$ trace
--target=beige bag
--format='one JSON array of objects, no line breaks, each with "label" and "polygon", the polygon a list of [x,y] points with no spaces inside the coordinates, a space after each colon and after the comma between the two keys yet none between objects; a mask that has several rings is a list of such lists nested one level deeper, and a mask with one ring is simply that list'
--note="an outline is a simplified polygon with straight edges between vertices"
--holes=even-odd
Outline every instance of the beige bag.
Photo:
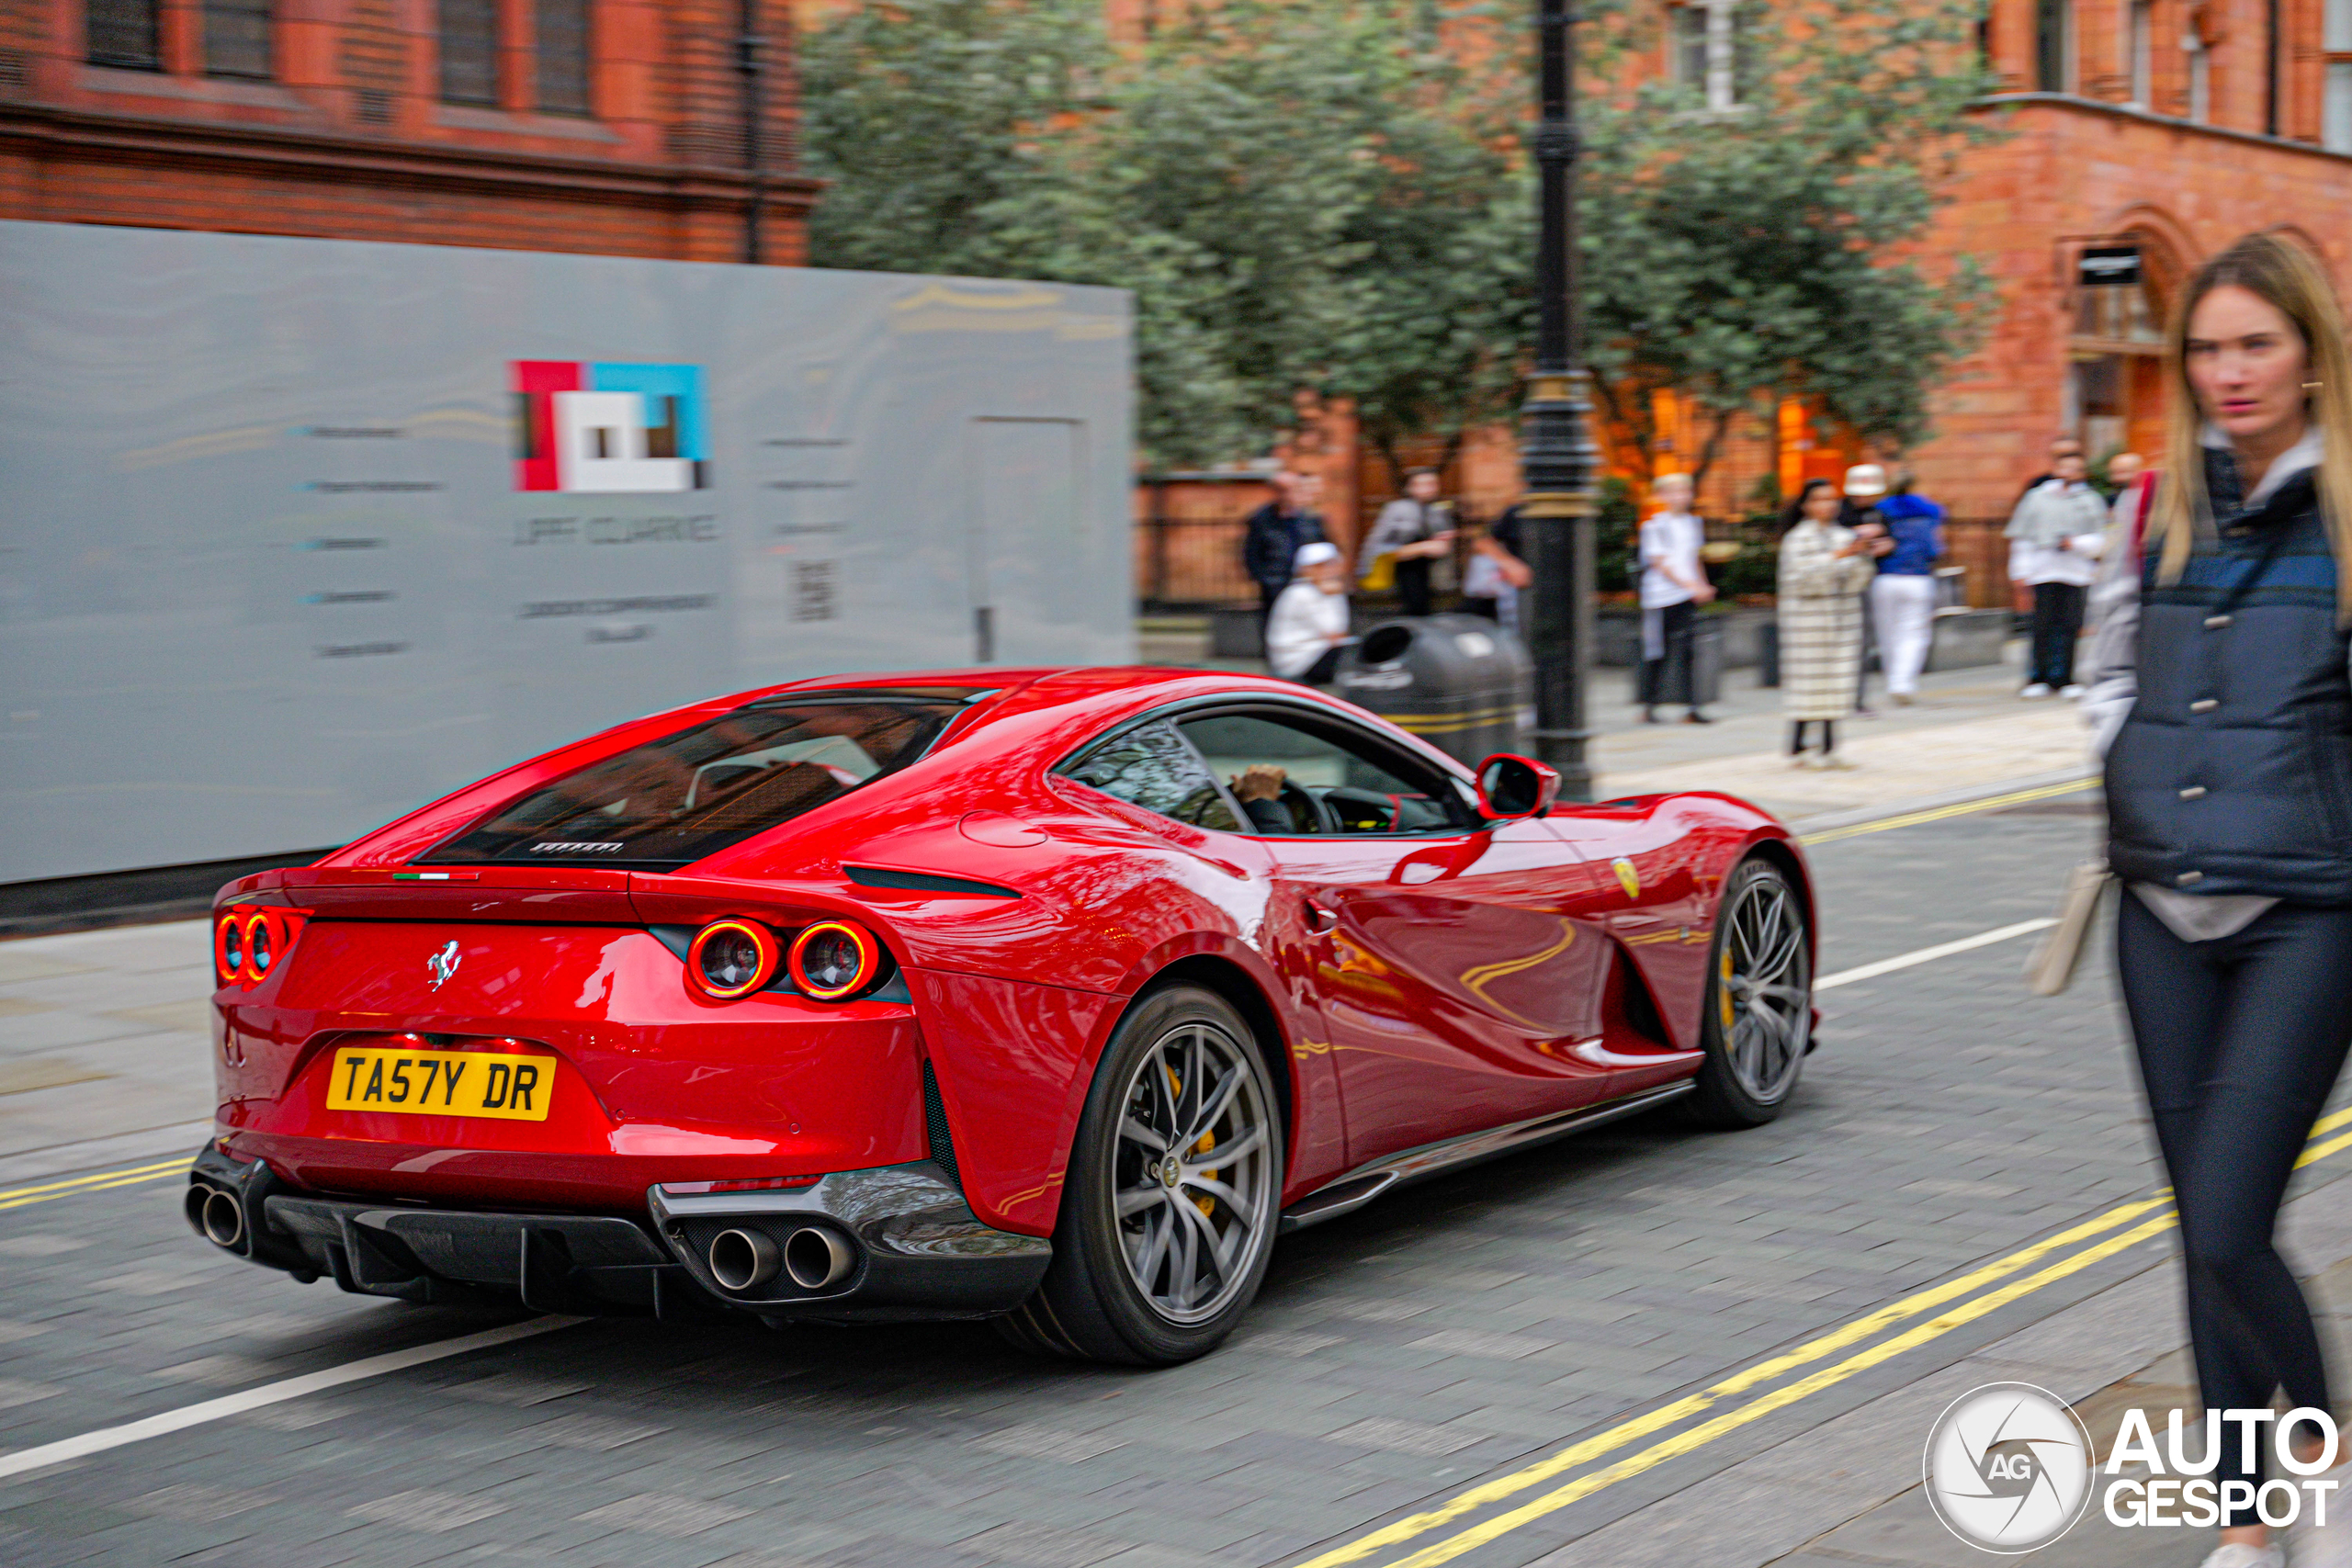
[{"label": "beige bag", "polygon": [[2114,877],[2104,863],[2093,862],[2078,863],[2070,871],[2057,914],[2057,920],[2027,961],[2024,972],[2031,993],[2040,997],[2056,996],[2067,988],[2079,964],[2105,889]]}]

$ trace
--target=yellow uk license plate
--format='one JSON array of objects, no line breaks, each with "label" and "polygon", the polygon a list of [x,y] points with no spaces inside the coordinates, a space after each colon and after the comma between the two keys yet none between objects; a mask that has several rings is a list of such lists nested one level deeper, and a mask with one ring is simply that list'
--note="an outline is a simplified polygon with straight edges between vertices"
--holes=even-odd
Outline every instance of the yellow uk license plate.
[{"label": "yellow uk license plate", "polygon": [[549,1113],[553,1086],[552,1057],[477,1052],[397,1051],[376,1048],[344,1048],[335,1054],[328,1107],[336,1110],[544,1121]]}]

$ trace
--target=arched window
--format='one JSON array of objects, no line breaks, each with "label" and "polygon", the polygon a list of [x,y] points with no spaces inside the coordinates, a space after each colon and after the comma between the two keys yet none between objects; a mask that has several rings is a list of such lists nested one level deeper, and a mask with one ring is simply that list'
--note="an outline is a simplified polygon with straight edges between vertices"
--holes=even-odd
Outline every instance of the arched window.
[{"label": "arched window", "polygon": [[2120,450],[2137,450],[2148,456],[2161,437],[2164,293],[2173,271],[2152,234],[2131,233],[2118,243],[2137,244],[2140,254],[2139,281],[2126,284],[2077,285],[2063,423],[2083,441],[2086,456],[2096,462]]}]

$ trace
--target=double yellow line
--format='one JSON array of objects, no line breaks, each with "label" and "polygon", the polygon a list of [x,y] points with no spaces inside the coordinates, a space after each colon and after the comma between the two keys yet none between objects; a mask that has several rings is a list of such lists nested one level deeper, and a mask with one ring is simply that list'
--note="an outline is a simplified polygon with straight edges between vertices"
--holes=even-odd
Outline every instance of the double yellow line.
[{"label": "double yellow line", "polygon": [[85,1176],[40,1185],[0,1190],[0,1211],[85,1193],[152,1181],[187,1173],[192,1161],[184,1156],[169,1161]]},{"label": "double yellow line", "polygon": [[[2161,1235],[2177,1223],[2169,1192],[2128,1202],[1961,1276],[1889,1303],[1798,1347],[1736,1371],[1718,1382],[1568,1446],[1529,1466],[1470,1488],[1436,1506],[1402,1518],[1306,1561],[1298,1568],[1338,1568],[1380,1556],[1384,1568],[1430,1568],[1453,1561],[1593,1494],[1704,1447],[1716,1439],[1919,1348],[2080,1271]],[[2324,1136],[2352,1122],[2347,1110],[2320,1120],[2298,1165],[2308,1165],[2352,1145],[2352,1133]],[[1587,1465],[1672,1429],[1669,1434],[1598,1470]],[[1858,1346],[1864,1348],[1786,1382],[1779,1380]],[[1562,1483],[1500,1511],[1487,1511],[1554,1482]],[[1388,1552],[1449,1529],[1453,1531],[1396,1557]],[[1730,1403],[1773,1382],[1780,1385],[1743,1403]]]}]

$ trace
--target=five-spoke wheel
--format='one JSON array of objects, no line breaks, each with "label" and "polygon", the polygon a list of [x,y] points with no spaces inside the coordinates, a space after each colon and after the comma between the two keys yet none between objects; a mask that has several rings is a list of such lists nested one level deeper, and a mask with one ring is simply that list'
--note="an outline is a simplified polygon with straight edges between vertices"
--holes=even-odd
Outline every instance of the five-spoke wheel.
[{"label": "five-spoke wheel", "polygon": [[1035,1297],[1000,1324],[1016,1344],[1092,1359],[1160,1365],[1204,1354],[1230,1332],[1262,1280],[1278,1216],[1284,1133],[1276,1095],[1251,1029],[1224,998],[1198,986],[1176,984],[1149,994],[1130,1011],[1105,1049],[1081,1122],[1066,1184],[1053,1263]]},{"label": "five-spoke wheel", "polygon": [[1718,911],[1702,1043],[1707,1055],[1689,1105],[1692,1115],[1712,1125],[1754,1126],[1775,1117],[1797,1082],[1809,1044],[1812,1019],[1811,944],[1803,901],[1782,871],[1769,860],[1750,859],[1736,869],[1724,886]]}]

